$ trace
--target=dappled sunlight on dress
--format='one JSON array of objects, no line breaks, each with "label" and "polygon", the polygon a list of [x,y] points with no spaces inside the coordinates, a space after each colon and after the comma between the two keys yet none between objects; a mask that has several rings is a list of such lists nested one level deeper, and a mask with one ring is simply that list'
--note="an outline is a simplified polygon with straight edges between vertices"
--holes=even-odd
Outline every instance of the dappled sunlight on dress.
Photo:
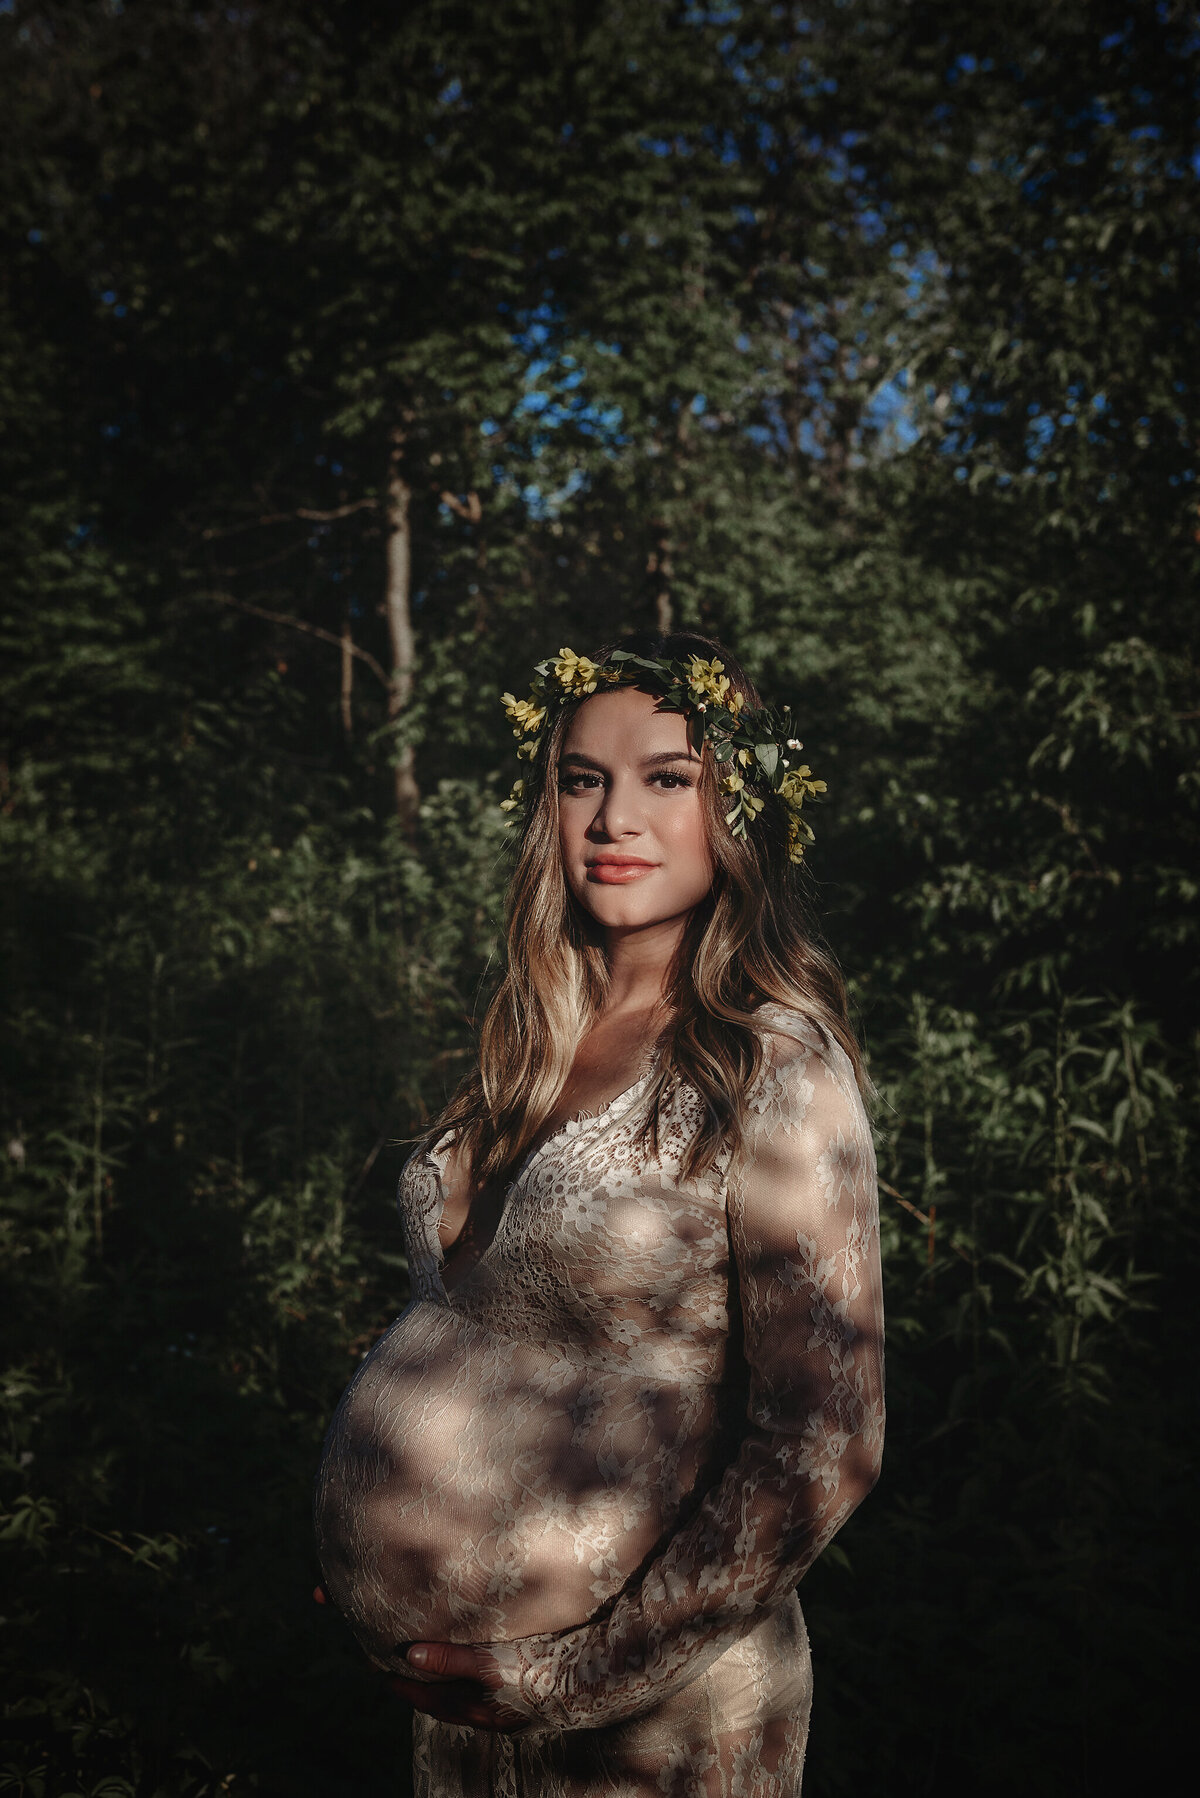
[{"label": "dappled sunlight on dress", "polygon": [[705,1178],[683,1181],[679,1166],[699,1119],[699,1096],[680,1090],[651,1155],[639,1132],[648,1076],[595,1117],[572,1121],[525,1159],[489,1249],[449,1295],[442,1286],[438,1234],[446,1144],[413,1156],[401,1177],[400,1200],[412,1276],[412,1302],[363,1363],[332,1423],[317,1486],[317,1526],[326,1585],[377,1665],[399,1668],[404,1644],[416,1639],[493,1644],[507,1704],[530,1721],[515,1738],[416,1719],[416,1789],[432,1798],[488,1793],[739,1792],[759,1798],[798,1791],[809,1705],[807,1646],[793,1587],[874,1480],[882,1441],[881,1333],[874,1167],[868,1128],[845,1056],[798,1015],[762,1008],[768,1060],[751,1095],[747,1152],[733,1169],[727,1152]]}]

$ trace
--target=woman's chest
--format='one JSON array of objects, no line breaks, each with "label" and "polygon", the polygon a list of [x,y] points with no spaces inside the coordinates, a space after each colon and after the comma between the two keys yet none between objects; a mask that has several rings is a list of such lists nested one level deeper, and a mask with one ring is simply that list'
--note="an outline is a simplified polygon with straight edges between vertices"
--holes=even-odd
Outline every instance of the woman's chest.
[{"label": "woman's chest", "polygon": [[[562,1339],[586,1339],[621,1349],[665,1333],[679,1341],[728,1330],[729,1245],[722,1184],[718,1175],[684,1182],[670,1156],[651,1155],[619,1132],[595,1127],[595,1120],[580,1120],[535,1151],[509,1188],[494,1236],[484,1253],[452,1287],[449,1303],[478,1322],[502,1323],[508,1332],[532,1331]],[[418,1178],[401,1184],[401,1210],[413,1266],[424,1260],[429,1292],[446,1294],[433,1211],[436,1201]]]}]

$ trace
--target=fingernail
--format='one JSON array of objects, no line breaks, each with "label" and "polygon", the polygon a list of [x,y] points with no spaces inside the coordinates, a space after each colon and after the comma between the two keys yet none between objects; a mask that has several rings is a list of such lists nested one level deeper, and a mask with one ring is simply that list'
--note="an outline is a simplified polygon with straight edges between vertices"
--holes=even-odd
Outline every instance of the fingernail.
[{"label": "fingernail", "polygon": [[425,1647],[418,1645],[408,1649],[406,1658],[410,1665],[417,1667],[424,1667],[428,1659],[428,1653]]}]

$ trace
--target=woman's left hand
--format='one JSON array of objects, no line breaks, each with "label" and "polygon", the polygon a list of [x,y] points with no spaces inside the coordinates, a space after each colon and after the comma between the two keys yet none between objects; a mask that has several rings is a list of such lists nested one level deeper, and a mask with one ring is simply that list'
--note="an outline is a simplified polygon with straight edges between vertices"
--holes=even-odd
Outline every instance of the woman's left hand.
[{"label": "woman's left hand", "polygon": [[417,1709],[444,1722],[513,1734],[527,1726],[527,1719],[508,1709],[498,1697],[502,1681],[486,1648],[445,1643],[420,1643],[409,1646],[405,1659],[428,1677],[418,1680],[395,1675],[391,1682],[394,1690]]}]

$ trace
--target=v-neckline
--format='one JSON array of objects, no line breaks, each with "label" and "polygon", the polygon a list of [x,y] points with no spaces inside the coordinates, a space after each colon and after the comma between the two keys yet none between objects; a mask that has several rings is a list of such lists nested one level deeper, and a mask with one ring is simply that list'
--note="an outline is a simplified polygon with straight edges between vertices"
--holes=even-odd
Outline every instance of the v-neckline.
[{"label": "v-neckline", "polygon": [[[507,1210],[510,1196],[545,1150],[565,1135],[605,1118],[624,1101],[630,1099],[647,1085],[654,1072],[653,1064],[640,1078],[607,1101],[594,1112],[581,1111],[570,1118],[526,1152],[515,1174],[505,1184],[501,1220]],[[437,1217],[441,1217],[447,1198],[444,1159],[453,1145],[450,1141],[442,1148],[445,1134],[423,1152],[436,1177],[439,1199]],[[433,1236],[439,1269],[444,1263],[445,1256],[435,1225]]]},{"label": "v-neckline", "polygon": [[[501,1207],[492,1236],[460,1280],[447,1287],[445,1280],[446,1254],[435,1226],[429,1246],[433,1249],[433,1272],[446,1303],[454,1310],[454,1296],[460,1285],[468,1284],[476,1270],[489,1256],[507,1224],[512,1195],[546,1149],[565,1135],[578,1132],[589,1124],[606,1119],[623,1101],[630,1100],[649,1083],[654,1071],[652,1067],[635,1082],[591,1113],[581,1112],[568,1119],[527,1153],[513,1178],[505,1185]],[[443,1165],[439,1161],[436,1144],[425,1152],[436,1176],[439,1198],[438,1217],[445,1208],[446,1186]]]},{"label": "v-neckline", "polygon": [[648,1083],[654,1071],[650,1067],[639,1079],[604,1103],[594,1113],[583,1110],[564,1120],[562,1124],[527,1151],[512,1179],[505,1184],[505,1200],[522,1180],[541,1154],[562,1136],[578,1130],[582,1126],[606,1117],[622,1101],[631,1097]]}]

